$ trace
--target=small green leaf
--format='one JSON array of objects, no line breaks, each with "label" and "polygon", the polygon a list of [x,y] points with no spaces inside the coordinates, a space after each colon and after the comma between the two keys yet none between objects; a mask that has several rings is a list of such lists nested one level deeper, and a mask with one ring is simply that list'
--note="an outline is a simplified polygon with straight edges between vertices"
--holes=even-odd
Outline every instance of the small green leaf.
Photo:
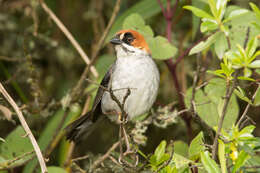
[{"label": "small green leaf", "polygon": [[219,59],[222,59],[224,55],[226,50],[228,49],[228,45],[227,40],[225,37],[224,33],[221,33],[217,39],[216,38],[216,42],[214,46],[215,50],[216,53]]},{"label": "small green leaf", "polygon": [[190,163],[192,163],[192,161],[178,154],[174,153],[172,160],[175,164],[177,169],[181,168],[182,167],[186,166]]},{"label": "small green leaf", "polygon": [[47,166],[48,172],[49,173],[67,173],[67,172],[64,168],[53,166],[49,166],[48,168]]},{"label": "small green leaf", "polygon": [[207,151],[205,152],[201,152],[201,160],[203,164],[204,167],[208,173],[221,173],[221,172],[218,166],[214,160],[210,158],[209,152]]},{"label": "small green leaf", "polygon": [[243,100],[251,104],[252,104],[251,100],[247,97],[241,87],[236,87],[239,89],[235,89],[234,92],[238,98],[239,97],[242,101]]},{"label": "small green leaf", "polygon": [[184,142],[179,140],[180,141],[175,141],[174,144],[174,153],[181,155],[185,157],[188,157],[188,151],[189,153],[188,149],[189,150],[188,144]]},{"label": "small green leaf", "polygon": [[252,57],[253,56],[255,52],[257,47],[258,47],[258,41],[257,37],[253,37],[248,43],[246,50],[247,57]]},{"label": "small green leaf", "polygon": [[252,75],[252,71],[248,68],[244,68],[243,73],[244,73],[244,77],[250,77]]},{"label": "small green leaf", "polygon": [[218,12],[217,13],[217,18],[220,20],[222,20],[222,18],[224,15],[226,8],[227,0],[217,0],[216,7]]},{"label": "small green leaf", "polygon": [[170,43],[169,42],[165,37],[159,36],[154,37],[156,38],[151,38],[147,40],[149,47],[151,51],[152,57],[156,59],[160,59],[163,60],[168,59],[174,56],[177,52],[177,48]]},{"label": "small green leaf", "polygon": [[216,30],[218,28],[218,24],[214,21],[210,20],[203,20],[203,22],[201,24],[200,28],[201,32],[204,32]]},{"label": "small green leaf", "polygon": [[[21,155],[25,153],[33,151],[33,147],[23,128],[21,126],[17,126],[5,139],[5,141],[4,143],[0,143],[0,156],[7,160],[12,160]],[[28,155],[14,162],[13,164],[19,164],[24,163],[30,159],[31,157],[32,159],[32,155]]]},{"label": "small green leaf", "polygon": [[189,10],[193,12],[193,14],[201,18],[205,18],[209,19],[214,20],[214,17],[207,13],[207,12],[195,7],[191,6],[185,6],[182,8]]},{"label": "small green leaf", "polygon": [[240,167],[244,165],[246,161],[250,158],[250,155],[246,153],[246,152],[242,150],[239,154],[238,157],[238,159],[237,159],[232,171],[232,173],[236,173]]},{"label": "small green leaf", "polygon": [[199,158],[201,152],[204,151],[205,147],[203,146],[204,142],[203,143],[204,138],[203,136],[203,132],[200,132],[192,141],[189,148],[189,157],[190,159],[195,161],[196,160]]},{"label": "small green leaf", "polygon": [[251,7],[255,13],[257,18],[258,18],[259,21],[260,19],[260,9],[253,3],[251,2],[249,3]]},{"label": "small green leaf", "polygon": [[154,34],[150,26],[146,25],[145,26],[145,22],[141,15],[138,14],[138,13],[134,13],[130,15],[124,20],[123,25],[123,29],[131,29],[136,30],[146,37],[148,36],[149,37],[153,37]]},{"label": "small green leaf", "polygon": [[254,61],[248,65],[248,67],[253,68],[260,68],[260,60],[256,60]]},{"label": "small green leaf", "polygon": [[223,141],[222,140],[218,140],[218,154],[221,167],[221,172],[223,173],[227,173],[226,163],[225,150],[225,145]]},{"label": "small green leaf", "polygon": [[255,79],[243,76],[239,76],[238,78],[237,76],[237,79],[242,80],[250,81],[255,82]]},{"label": "small green leaf", "polygon": [[244,15],[249,12],[247,9],[238,9],[231,11],[231,13],[229,13],[228,17],[222,22],[225,23],[229,21],[242,16],[243,15]]},{"label": "small green leaf", "polygon": [[205,41],[203,41],[198,44],[190,50],[189,55],[195,54],[202,51],[210,46],[215,42],[219,35],[219,32],[216,33],[212,35]]},{"label": "small green leaf", "polygon": [[212,13],[215,18],[218,18],[218,12],[215,0],[208,0],[208,3],[210,7]]},{"label": "small green leaf", "polygon": [[258,88],[256,92],[256,96],[254,102],[253,106],[254,105],[255,106],[259,106],[260,104],[260,89]]},{"label": "small green leaf", "polygon": [[167,141],[163,140],[156,149],[154,154],[156,158],[156,161],[160,161],[165,153],[166,143],[166,142]]}]

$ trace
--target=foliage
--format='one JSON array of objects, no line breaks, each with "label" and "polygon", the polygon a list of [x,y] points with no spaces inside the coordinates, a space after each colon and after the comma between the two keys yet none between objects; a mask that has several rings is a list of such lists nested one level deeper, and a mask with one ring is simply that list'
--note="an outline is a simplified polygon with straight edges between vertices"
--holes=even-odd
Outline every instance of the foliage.
[{"label": "foliage", "polygon": [[[120,10],[104,42],[105,47],[99,44],[111,16],[116,1],[78,1],[46,0],[47,5],[65,25],[90,58],[98,51],[98,59],[92,62],[100,75],[96,79],[89,72],[86,76],[82,75],[85,65],[74,48],[56,25],[42,9],[39,1],[16,0],[12,1],[0,1],[0,72],[1,83],[5,85],[23,112],[29,125],[37,139],[39,145],[47,160],[48,172],[53,173],[78,172],[123,172],[198,173],[259,172],[260,158],[259,153],[260,145],[258,116],[260,101],[260,87],[259,83],[260,67],[260,16],[259,1],[231,0],[199,0],[195,1],[161,0],[121,1]],[[98,122],[95,132],[81,143],[72,144],[64,138],[64,127],[79,116],[81,112],[90,110],[98,85],[115,58],[109,39],[120,29],[134,29],[143,34],[149,46],[152,56],[160,69],[161,81],[158,99],[150,112],[128,123],[131,129],[131,148],[138,153],[139,161],[135,167],[136,153],[124,156],[123,165],[118,162],[120,155],[120,148],[109,149],[113,142],[118,140],[118,125],[111,125],[110,121]],[[0,106],[4,108],[0,112],[0,173],[13,172],[33,173],[40,170],[32,145],[7,102],[1,97]],[[73,157],[85,155],[86,156],[73,159]],[[131,123],[136,124],[132,129]],[[75,17],[75,12],[80,14]],[[94,165],[101,160],[100,164]]]}]

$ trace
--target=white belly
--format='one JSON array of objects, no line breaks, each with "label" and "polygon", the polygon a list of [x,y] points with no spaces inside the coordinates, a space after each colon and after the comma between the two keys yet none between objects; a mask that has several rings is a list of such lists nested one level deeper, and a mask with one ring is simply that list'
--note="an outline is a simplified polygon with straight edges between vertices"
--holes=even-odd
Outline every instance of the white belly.
[{"label": "white belly", "polygon": [[[157,67],[153,61],[150,57],[146,56],[147,57],[142,57],[134,58],[136,57],[120,58],[117,59],[114,71],[112,73],[110,81],[110,86],[114,92],[114,94],[121,103],[126,95],[127,89],[130,88],[131,94],[127,98],[124,109],[128,115],[129,120],[130,119],[136,116],[143,114],[149,110],[153,104],[156,98],[158,90],[159,84],[159,73]],[[112,111],[121,112],[120,108],[118,106],[111,98],[109,92],[105,92],[102,98],[101,104],[102,110],[104,114]]]}]

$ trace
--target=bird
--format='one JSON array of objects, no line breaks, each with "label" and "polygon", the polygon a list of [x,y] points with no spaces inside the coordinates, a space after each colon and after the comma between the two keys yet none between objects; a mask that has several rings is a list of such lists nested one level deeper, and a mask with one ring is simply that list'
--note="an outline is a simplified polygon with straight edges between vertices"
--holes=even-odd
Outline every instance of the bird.
[{"label": "bird", "polygon": [[[113,64],[112,64],[102,80],[99,87],[93,103],[92,108],[89,112],[79,118],[70,124],[65,128],[67,140],[77,142],[80,137],[90,133],[93,131],[95,124],[104,115],[108,117],[112,122],[120,123],[119,118],[122,113],[122,106],[120,109],[120,105],[124,105],[123,109],[127,116],[127,121],[132,119],[149,111],[154,103],[158,93],[160,78],[159,71],[157,66],[152,58],[150,49],[143,35],[137,31],[132,29],[119,30],[110,41],[114,46],[117,58]],[[116,100],[112,98],[115,96]]]}]

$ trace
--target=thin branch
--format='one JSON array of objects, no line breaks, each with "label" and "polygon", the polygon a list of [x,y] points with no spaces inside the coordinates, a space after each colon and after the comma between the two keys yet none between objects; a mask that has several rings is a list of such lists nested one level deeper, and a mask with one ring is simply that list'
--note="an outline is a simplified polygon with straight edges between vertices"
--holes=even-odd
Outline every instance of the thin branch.
[{"label": "thin branch", "polygon": [[249,39],[250,33],[250,27],[248,27],[245,40],[244,43],[244,48],[245,50]]},{"label": "thin branch", "polygon": [[[13,163],[22,159],[24,159],[24,157],[29,156],[33,154],[34,154],[34,150],[29,152],[24,153],[21,155],[14,158],[10,160],[4,161],[6,162],[1,162],[0,165],[0,170],[4,170],[13,169],[15,167],[21,166],[21,164],[17,164],[13,165]],[[24,165],[26,162],[21,163]],[[33,157],[32,155],[31,159],[29,159],[30,161]]]},{"label": "thin branch", "polygon": [[26,122],[24,117],[22,113],[17,105],[5,89],[1,83],[0,84],[0,91],[13,108],[17,114],[20,121],[26,133],[26,134],[29,138],[32,144],[37,156],[41,169],[42,173],[46,173],[48,172],[47,169],[43,156],[35,138],[34,137],[29,127]]},{"label": "thin branch", "polygon": [[[83,50],[82,48],[69,31],[65,26],[52,11],[46,4],[44,1],[45,0],[39,0],[40,3],[45,12],[47,13],[60,29],[72,44],[74,47],[78,52],[82,58],[86,63],[88,65],[90,65],[90,60],[87,55]],[[98,78],[98,73],[94,66],[92,66],[91,65],[90,70],[96,78],[97,76]]]},{"label": "thin branch", "polygon": [[218,138],[220,135],[224,120],[227,110],[230,99],[234,90],[236,86],[237,80],[238,71],[235,72],[234,80],[231,86],[230,84],[230,80],[229,83],[227,85],[225,97],[224,104],[221,114],[220,119],[218,123],[218,127],[214,140],[212,152],[212,157],[215,161],[216,158],[218,142]]},{"label": "thin branch", "polygon": [[[239,126],[241,125],[241,123],[246,116],[247,113],[249,109],[251,104],[249,103],[248,103],[242,115],[236,125]],[[259,83],[251,99],[252,103],[253,103],[258,91],[260,87],[260,85]]]},{"label": "thin branch", "polygon": [[11,62],[19,62],[26,61],[26,58],[17,58],[9,57],[1,55],[0,56],[0,60]]},{"label": "thin branch", "polygon": [[[107,36],[110,29],[115,20],[115,18],[119,11],[120,7],[121,0],[117,0],[116,4],[114,8],[110,19],[106,28],[101,37],[101,38],[97,44],[98,45],[95,52],[94,52],[90,62],[90,65],[92,65],[95,61],[97,59],[97,55],[98,55],[100,50],[103,45],[104,41]],[[80,93],[81,89],[85,79],[86,79],[89,71],[89,66],[87,66],[84,70],[84,71],[81,75],[80,79],[76,85],[73,89],[71,93],[72,98],[74,99],[74,96],[78,94],[76,93]]]},{"label": "thin branch", "polygon": [[111,28],[113,23],[114,23],[116,16],[118,13],[120,9],[121,0],[117,0],[113,11],[108,24],[103,33],[100,39],[97,44],[95,51],[93,54],[92,58],[91,59],[91,63],[92,61],[91,65],[96,59],[99,52],[102,47],[106,37],[107,37],[108,33]]},{"label": "thin branch", "polygon": [[[118,147],[120,142],[118,141],[119,142],[114,143],[108,151],[102,156],[94,162],[92,167],[91,170],[93,170],[98,166],[105,160],[110,156],[111,152],[112,152]],[[120,138],[119,140],[121,140]]]}]

